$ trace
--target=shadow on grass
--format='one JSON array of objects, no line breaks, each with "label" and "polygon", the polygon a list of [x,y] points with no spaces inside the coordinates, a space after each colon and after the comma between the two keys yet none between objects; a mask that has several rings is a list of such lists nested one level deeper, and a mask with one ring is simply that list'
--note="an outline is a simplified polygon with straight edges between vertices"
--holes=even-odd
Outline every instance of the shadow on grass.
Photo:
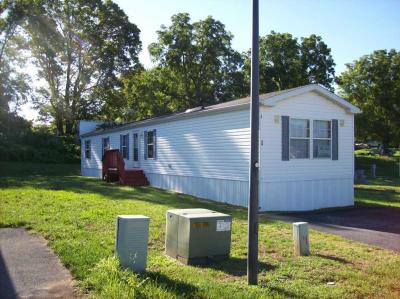
[{"label": "shadow on grass", "polygon": [[159,286],[170,291],[174,292],[178,298],[184,298],[186,297],[195,298],[198,291],[197,287],[191,284],[177,280],[171,278],[165,275],[158,272],[145,272],[139,276],[144,279],[148,278],[153,281]]},{"label": "shadow on grass", "polygon": [[0,188],[17,188],[30,187],[38,189],[42,189],[58,191],[68,191],[81,194],[89,194],[94,193],[105,197],[111,200],[138,200],[156,204],[168,206],[170,208],[203,208],[210,209],[229,214],[238,219],[247,219],[246,209],[240,207],[198,198],[192,196],[159,189],[152,187],[138,187],[122,186],[115,183],[106,183],[97,178],[92,178],[76,176],[27,176],[25,177],[4,177],[0,183]]},{"label": "shadow on grass", "polygon": [[[225,260],[219,261],[215,261],[202,265],[198,265],[195,267],[212,269],[216,270],[221,271],[232,276],[236,276],[239,277],[247,275],[247,259],[245,258],[230,257],[230,258]],[[277,269],[276,266],[265,262],[259,261],[258,266],[258,272],[265,272]]]},{"label": "shadow on grass", "polygon": [[[300,298],[304,298],[304,296],[301,296],[297,294],[286,289],[274,286],[270,286],[268,287],[270,291],[275,293],[279,294],[278,297],[281,297],[282,295],[287,298],[296,298],[294,299]],[[268,284],[268,282],[265,283]],[[272,297],[274,297],[273,295]]]},{"label": "shadow on grass", "polygon": [[344,264],[350,265],[353,264],[353,263],[345,259],[339,257],[327,255],[319,254],[314,254],[314,256],[319,257],[325,259],[326,259],[337,262]]},{"label": "shadow on grass", "polygon": [[0,223],[0,228],[12,228],[23,227],[28,230],[32,229],[32,228],[28,222],[24,221],[18,221],[10,224]]}]

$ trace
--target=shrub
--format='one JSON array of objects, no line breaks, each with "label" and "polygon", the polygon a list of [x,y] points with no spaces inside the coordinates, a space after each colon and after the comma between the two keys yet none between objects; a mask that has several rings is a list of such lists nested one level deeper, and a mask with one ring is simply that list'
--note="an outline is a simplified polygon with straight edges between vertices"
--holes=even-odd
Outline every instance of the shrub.
[{"label": "shrub", "polygon": [[7,161],[24,161],[54,163],[75,163],[79,162],[80,148],[76,140],[73,136],[65,137],[59,137],[54,135],[49,128],[45,126],[37,127],[33,127],[31,123],[20,117],[12,113],[2,114],[0,116],[0,160]]}]

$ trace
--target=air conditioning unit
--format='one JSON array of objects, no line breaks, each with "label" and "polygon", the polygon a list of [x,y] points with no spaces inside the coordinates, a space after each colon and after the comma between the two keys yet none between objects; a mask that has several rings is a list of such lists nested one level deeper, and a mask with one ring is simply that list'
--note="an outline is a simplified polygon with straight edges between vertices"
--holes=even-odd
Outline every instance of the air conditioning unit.
[{"label": "air conditioning unit", "polygon": [[177,209],[167,211],[166,218],[166,254],[171,257],[176,259],[185,264],[203,264],[210,260],[221,259],[229,257],[231,241],[231,226],[232,220],[230,215],[224,214],[206,209]]},{"label": "air conditioning unit", "polygon": [[145,271],[147,260],[147,253],[149,229],[149,224],[150,218],[142,215],[120,215],[117,217],[116,238],[116,254],[120,261],[121,266],[129,268],[137,272]]}]

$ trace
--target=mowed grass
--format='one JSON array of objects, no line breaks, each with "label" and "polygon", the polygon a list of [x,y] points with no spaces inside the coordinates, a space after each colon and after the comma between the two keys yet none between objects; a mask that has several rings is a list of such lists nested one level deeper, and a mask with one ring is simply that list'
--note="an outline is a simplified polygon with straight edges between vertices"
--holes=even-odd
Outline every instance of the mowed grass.
[{"label": "mowed grass", "polygon": [[368,185],[355,185],[356,204],[360,205],[375,206],[380,206],[393,207],[400,208],[400,178],[389,178],[382,177],[371,180]]},{"label": "mowed grass", "polygon": [[[83,294],[96,298],[273,298],[398,298],[400,294],[400,254],[350,241],[336,236],[310,230],[311,255],[307,257],[294,257],[292,253],[292,233],[290,225],[277,221],[270,221],[264,215],[260,218],[259,269],[259,286],[246,286],[247,215],[244,209],[197,199],[193,197],[147,187],[135,188],[104,183],[97,179],[78,176],[79,166],[14,163],[0,163],[0,227],[22,226],[44,236],[63,263],[74,275]],[[184,266],[164,255],[165,213],[170,208],[207,208],[230,214],[233,218],[231,259],[203,267]],[[151,217],[148,268],[146,273],[137,275],[130,271],[120,269],[114,256],[115,219],[118,214],[143,214]],[[380,191],[364,191],[376,194]]]}]

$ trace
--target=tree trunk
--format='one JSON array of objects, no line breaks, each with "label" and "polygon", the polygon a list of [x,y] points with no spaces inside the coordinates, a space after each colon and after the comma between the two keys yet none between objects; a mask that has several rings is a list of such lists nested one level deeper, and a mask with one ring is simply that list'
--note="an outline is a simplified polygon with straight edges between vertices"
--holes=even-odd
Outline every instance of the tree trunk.
[{"label": "tree trunk", "polygon": [[63,121],[61,117],[62,116],[56,116],[56,122],[57,136],[63,136],[64,134],[64,128]]},{"label": "tree trunk", "polygon": [[390,137],[386,134],[382,139],[381,152],[382,155],[388,155],[389,153],[389,147],[391,142],[389,141],[391,141]]},{"label": "tree trunk", "polygon": [[72,135],[74,130],[74,125],[73,121],[67,120],[69,121],[65,121],[65,134],[68,135]]}]

